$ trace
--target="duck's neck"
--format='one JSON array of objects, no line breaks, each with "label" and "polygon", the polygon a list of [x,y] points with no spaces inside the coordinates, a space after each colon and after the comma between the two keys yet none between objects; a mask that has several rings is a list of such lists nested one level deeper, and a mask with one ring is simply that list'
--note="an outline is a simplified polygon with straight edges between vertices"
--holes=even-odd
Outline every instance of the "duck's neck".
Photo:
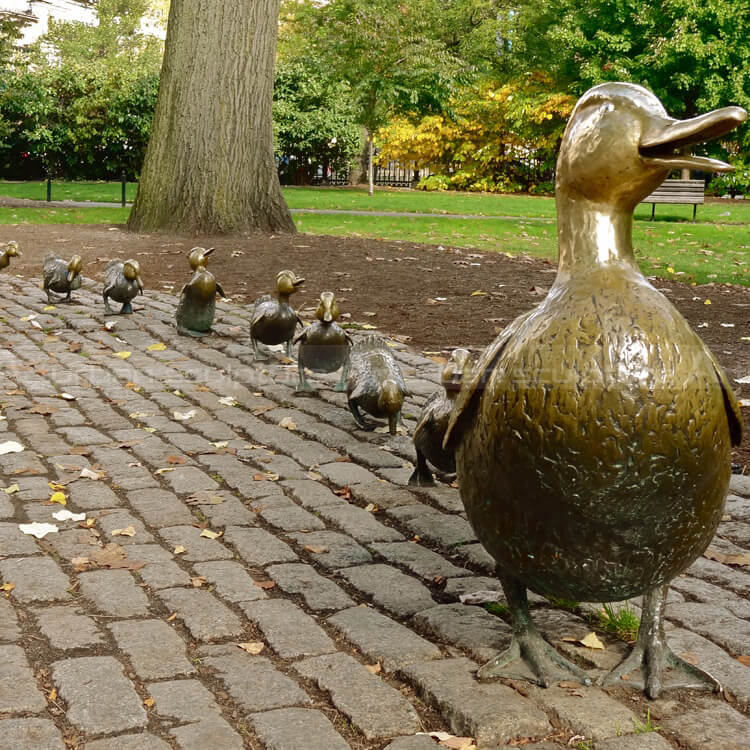
[{"label": "duck's neck", "polygon": [[610,266],[638,270],[632,245],[632,209],[626,210],[602,203],[595,203],[578,195],[570,194],[558,190],[557,207],[559,258],[558,271],[560,277],[588,270]]}]

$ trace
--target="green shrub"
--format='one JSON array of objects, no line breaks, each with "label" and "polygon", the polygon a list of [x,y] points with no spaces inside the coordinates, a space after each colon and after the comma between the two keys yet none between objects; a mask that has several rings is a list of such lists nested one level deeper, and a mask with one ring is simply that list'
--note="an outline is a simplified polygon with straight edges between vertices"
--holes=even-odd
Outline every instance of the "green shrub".
[{"label": "green shrub", "polygon": [[440,174],[433,174],[420,180],[417,185],[417,189],[428,191],[443,191],[451,189],[451,182],[448,176]]},{"label": "green shrub", "polygon": [[750,196],[750,163],[742,161],[738,159],[731,159],[729,163],[736,168],[734,172],[721,174],[714,176],[708,186],[706,192],[712,195],[720,196],[727,194],[732,196],[741,195]]}]

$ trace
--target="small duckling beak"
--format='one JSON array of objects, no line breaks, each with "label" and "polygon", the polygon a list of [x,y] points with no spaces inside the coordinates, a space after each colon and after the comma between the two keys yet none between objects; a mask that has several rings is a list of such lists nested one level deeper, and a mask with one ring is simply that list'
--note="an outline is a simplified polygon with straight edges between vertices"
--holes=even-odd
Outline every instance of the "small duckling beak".
[{"label": "small duckling beak", "polygon": [[305,283],[305,279],[303,278],[296,277],[294,281],[293,280],[293,285],[294,287],[298,287]]},{"label": "small duckling beak", "polygon": [[207,257],[211,255],[215,250],[215,247],[210,247],[203,252],[203,257]]},{"label": "small duckling beak", "polygon": [[666,118],[654,118],[644,130],[639,143],[639,150],[642,160],[649,165],[668,169],[683,168],[714,172],[733,172],[733,167],[720,160],[677,152],[685,147],[715,139],[731,131],[747,119],[747,113],[742,107],[730,106],[686,120],[674,120]]}]

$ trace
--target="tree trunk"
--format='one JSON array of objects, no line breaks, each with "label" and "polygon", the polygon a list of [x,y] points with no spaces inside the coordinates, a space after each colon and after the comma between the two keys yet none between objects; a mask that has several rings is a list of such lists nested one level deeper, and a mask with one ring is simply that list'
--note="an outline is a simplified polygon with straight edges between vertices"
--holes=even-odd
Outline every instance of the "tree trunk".
[{"label": "tree trunk", "polygon": [[164,58],[151,138],[147,150],[137,195],[127,228],[134,231],[174,231],[197,234],[230,233],[251,230],[295,232],[295,228],[281,192],[273,153],[272,96],[279,0],[171,0]]}]

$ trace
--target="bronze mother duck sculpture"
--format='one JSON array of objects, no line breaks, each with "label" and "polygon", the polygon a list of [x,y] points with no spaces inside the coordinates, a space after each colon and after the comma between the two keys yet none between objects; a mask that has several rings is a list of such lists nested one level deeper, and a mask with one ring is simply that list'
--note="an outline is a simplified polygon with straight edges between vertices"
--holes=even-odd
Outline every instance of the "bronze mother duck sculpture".
[{"label": "bronze mother duck sculpture", "polygon": [[13,257],[18,257],[22,255],[18,248],[18,242],[14,240],[10,240],[7,244],[2,252],[0,252],[0,270],[7,268],[10,264],[10,259]]},{"label": "bronze mother duck sculpture", "polygon": [[531,619],[526,591],[581,601],[617,601],[643,594],[642,621],[633,651],[602,682],[643,688],[653,698],[665,687],[716,687],[712,677],[674,654],[666,644],[663,614],[668,583],[705,551],[720,521],[730,474],[730,446],[740,443],[742,422],[737,402],[722,367],[672,304],[645,279],[635,260],[631,238],[633,209],[676,168],[723,172],[732,168],[720,161],[685,154],[686,147],[726,134],[748,116],[740,107],[729,107],[683,121],[670,118],[659,100],[644,87],[609,82],[590,89],[576,104],[564,134],[557,164],[556,190],[559,252],[558,275],[544,302],[512,322],[486,350],[459,396],[446,437],[447,446],[455,446],[460,492],[470,521],[480,541],[494,558],[512,618],[511,647],[480,669],[479,678],[519,676],[545,686],[558,679],[589,679],[542,638]]},{"label": "bronze mother duck sculpture", "polygon": [[371,334],[358,339],[351,348],[346,386],[348,405],[357,425],[362,429],[368,431],[374,430],[376,425],[362,416],[360,409],[379,419],[387,419],[390,434],[395,436],[401,416],[401,411],[404,399],[407,392],[405,382],[399,366],[384,340],[378,336]]},{"label": "bronze mother duck sculpture", "polygon": [[336,322],[341,312],[332,292],[321,292],[316,312],[317,321],[306,327],[294,341],[299,344],[297,360],[298,364],[299,380],[296,392],[310,392],[315,391],[305,376],[305,367],[315,372],[330,373],[341,368],[341,378],[334,388],[335,391],[345,391],[349,353],[352,342],[348,334]]},{"label": "bronze mother duck sculpture", "polygon": [[143,294],[143,284],[140,278],[140,267],[138,261],[130,259],[125,261],[118,259],[112,259],[104,269],[105,281],[103,296],[106,313],[113,313],[108,301],[110,297],[116,301],[122,303],[120,314],[133,314],[133,309],[130,301],[138,294]]},{"label": "bronze mother duck sculpture", "polygon": [[222,297],[226,296],[221,286],[216,280],[213,274],[206,269],[208,258],[213,252],[215,248],[194,247],[190,252],[188,258],[191,269],[194,273],[190,281],[182,288],[175,316],[178,332],[182,335],[189,335],[195,337],[201,337],[210,333],[215,315],[217,293]]},{"label": "bronze mother duck sculpture", "polygon": [[303,325],[297,313],[289,303],[289,298],[304,283],[305,279],[297,277],[295,273],[289,270],[282,270],[277,275],[276,287],[278,292],[276,300],[270,295],[264,295],[255,301],[251,321],[250,331],[255,360],[260,359],[258,345],[259,341],[267,345],[286,344],[286,353],[287,357],[292,357],[292,342],[297,325]]},{"label": "bronze mother duck sculpture", "polygon": [[441,374],[442,390],[431,395],[423,408],[413,434],[413,438],[416,454],[416,466],[407,483],[413,486],[432,486],[435,482],[427,461],[444,474],[451,474],[456,472],[455,457],[452,451],[446,451],[443,447],[443,443],[451,415],[467,369],[470,365],[470,353],[465,349],[460,348],[453,351]]},{"label": "bronze mother duck sculpture", "polygon": [[43,288],[50,303],[54,301],[51,293],[65,294],[64,302],[71,302],[71,294],[73,290],[80,288],[82,281],[82,259],[80,255],[73,255],[69,262],[51,252],[45,256],[43,263]]}]

